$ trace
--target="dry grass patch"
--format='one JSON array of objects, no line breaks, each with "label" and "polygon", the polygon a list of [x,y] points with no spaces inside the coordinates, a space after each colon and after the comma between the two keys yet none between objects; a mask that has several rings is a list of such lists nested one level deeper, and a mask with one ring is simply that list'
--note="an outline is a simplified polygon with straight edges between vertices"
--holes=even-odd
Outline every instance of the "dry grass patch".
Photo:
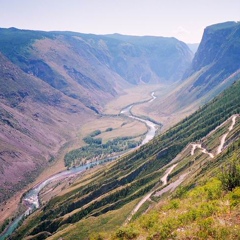
[{"label": "dry grass patch", "polygon": [[[103,138],[103,142],[119,137],[138,136],[145,133],[147,130],[147,128],[144,123],[134,120],[126,118],[118,117],[103,117],[96,119],[84,125],[83,125],[81,133],[82,137],[86,136],[95,131],[95,130],[99,130],[103,133],[97,136]],[[112,128],[112,131],[105,131],[109,128]]]}]

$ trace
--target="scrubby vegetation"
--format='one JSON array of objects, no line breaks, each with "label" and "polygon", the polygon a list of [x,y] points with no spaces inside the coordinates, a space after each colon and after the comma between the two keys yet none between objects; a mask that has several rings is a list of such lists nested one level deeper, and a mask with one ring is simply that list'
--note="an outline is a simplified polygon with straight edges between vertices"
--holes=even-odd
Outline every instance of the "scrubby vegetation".
[{"label": "scrubby vegetation", "polygon": [[232,191],[235,188],[239,186],[240,186],[240,157],[235,154],[230,160],[228,163],[224,164],[223,168],[222,166],[222,171],[219,178],[221,180],[224,190],[228,191]]},{"label": "scrubby vegetation", "polygon": [[[240,233],[239,217],[240,211],[240,186],[239,182],[235,182],[234,188],[231,183],[231,188],[225,186],[230,178],[234,181],[236,174],[240,174],[240,170],[238,167],[240,163],[240,151],[238,147],[240,140],[233,145],[233,151],[218,158],[217,167],[215,162],[209,165],[208,174],[211,172],[215,174],[225,165],[230,167],[224,167],[224,173],[220,178],[216,177],[207,178],[205,175],[194,182],[195,188],[191,182],[184,187],[179,188],[169,199],[162,202],[156,208],[125,227],[120,228],[113,233],[111,239],[136,239],[140,236],[144,239],[220,239],[240,239]],[[234,171],[234,177],[232,174]]]}]

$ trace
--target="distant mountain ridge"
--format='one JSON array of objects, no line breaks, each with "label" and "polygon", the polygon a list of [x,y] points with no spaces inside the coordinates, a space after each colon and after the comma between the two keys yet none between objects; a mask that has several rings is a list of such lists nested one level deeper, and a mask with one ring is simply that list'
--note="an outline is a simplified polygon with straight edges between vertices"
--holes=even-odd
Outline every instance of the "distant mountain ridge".
[{"label": "distant mountain ridge", "polygon": [[117,35],[102,35],[85,34],[69,32],[48,32],[24,30],[19,30],[15,28],[8,29],[0,29],[0,51],[15,64],[16,64],[25,72],[33,75],[41,79],[62,92],[66,95],[79,100],[88,106],[92,105],[100,111],[97,101],[100,97],[102,103],[120,93],[124,87],[130,84],[151,83],[155,83],[169,81],[176,81],[180,79],[192,60],[192,54],[186,44],[173,38],[153,37],[136,37]]},{"label": "distant mountain ridge", "polygon": [[199,43],[189,43],[187,44],[190,50],[195,54],[199,46]]},{"label": "distant mountain ridge", "polygon": [[[137,56],[142,53],[148,61],[144,62],[162,81],[167,81],[171,80],[174,81],[178,80],[181,75],[185,72],[186,66],[186,61],[188,62],[192,57],[192,52],[186,49],[186,44],[180,41],[175,38],[156,37],[150,36],[144,36],[140,37],[136,36],[129,36],[117,34],[110,34],[112,35],[107,35],[108,37],[123,41],[128,44],[121,45],[123,54],[130,54],[132,57]],[[153,76],[144,78],[140,77],[141,80],[149,82]],[[179,56],[179,51],[181,53]],[[128,76],[125,77],[129,78]]]}]

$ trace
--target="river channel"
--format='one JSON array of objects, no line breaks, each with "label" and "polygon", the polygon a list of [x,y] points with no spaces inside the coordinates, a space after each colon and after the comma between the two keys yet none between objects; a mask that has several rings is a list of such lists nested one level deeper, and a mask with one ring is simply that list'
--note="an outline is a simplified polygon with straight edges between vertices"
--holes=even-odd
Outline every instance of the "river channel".
[{"label": "river channel", "polygon": [[[92,166],[92,162],[84,165],[60,172],[52,176],[34,187],[27,192],[22,199],[22,203],[27,207],[27,210],[22,214],[16,218],[0,236],[0,240],[3,240],[10,236],[18,226],[21,220],[26,217],[30,215],[32,212],[40,207],[39,198],[39,192],[47,185],[52,182],[58,181],[65,178],[81,173]],[[151,102],[157,98],[152,91],[151,95],[151,99],[147,101],[139,103],[135,103],[122,109],[120,113],[121,114],[133,119],[140,121],[146,124],[148,130],[140,146],[144,145],[151,140],[155,136],[158,126],[152,122],[133,115],[131,112],[132,106],[143,103]],[[106,159],[104,160],[100,160],[95,163],[95,165],[105,163]]]}]

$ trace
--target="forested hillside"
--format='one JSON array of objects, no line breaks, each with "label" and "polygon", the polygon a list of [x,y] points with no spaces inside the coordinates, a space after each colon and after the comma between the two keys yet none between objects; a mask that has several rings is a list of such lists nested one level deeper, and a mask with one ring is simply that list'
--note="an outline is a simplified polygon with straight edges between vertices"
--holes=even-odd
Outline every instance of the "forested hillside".
[{"label": "forested hillside", "polygon": [[[164,166],[172,160],[189,144],[197,141],[204,137],[231,116],[240,113],[240,81],[237,81],[228,89],[190,116],[186,118],[163,134],[157,137],[149,143],[134,151],[118,160],[111,166],[101,169],[89,179],[83,179],[65,194],[54,198],[31,217],[24,226],[20,227],[13,239],[18,239],[24,236],[48,233],[52,234],[65,228],[69,224],[73,224],[91,216],[99,216],[112,210],[120,209],[132,201],[142,196],[151,190],[161,187],[162,183],[160,178],[166,169]],[[231,141],[236,141],[239,137],[239,131],[237,131],[235,136]]]}]

